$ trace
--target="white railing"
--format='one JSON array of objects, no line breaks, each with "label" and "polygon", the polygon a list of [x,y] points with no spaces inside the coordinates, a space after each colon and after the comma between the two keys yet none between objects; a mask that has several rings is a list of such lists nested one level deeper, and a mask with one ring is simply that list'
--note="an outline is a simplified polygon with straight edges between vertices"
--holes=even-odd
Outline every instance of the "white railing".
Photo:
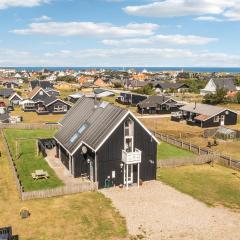
[{"label": "white railing", "polygon": [[142,163],[141,162],[141,154],[142,152],[138,149],[136,147],[134,152],[127,152],[124,150],[122,150],[122,161],[126,164]]},{"label": "white railing", "polygon": [[172,112],[171,115],[173,117],[182,117],[183,115],[181,111],[177,112]]}]

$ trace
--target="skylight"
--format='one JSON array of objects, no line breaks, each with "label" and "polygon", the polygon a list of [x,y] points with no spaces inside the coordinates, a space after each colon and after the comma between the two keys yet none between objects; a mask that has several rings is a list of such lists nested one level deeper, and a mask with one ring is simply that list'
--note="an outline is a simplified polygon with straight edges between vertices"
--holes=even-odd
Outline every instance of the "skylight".
[{"label": "skylight", "polygon": [[85,131],[89,125],[87,123],[83,123],[78,130],[70,139],[70,143],[72,143],[72,144],[76,142],[77,140],[83,133]]},{"label": "skylight", "polygon": [[102,108],[106,108],[107,107],[109,103],[104,101],[100,103],[99,107]]}]

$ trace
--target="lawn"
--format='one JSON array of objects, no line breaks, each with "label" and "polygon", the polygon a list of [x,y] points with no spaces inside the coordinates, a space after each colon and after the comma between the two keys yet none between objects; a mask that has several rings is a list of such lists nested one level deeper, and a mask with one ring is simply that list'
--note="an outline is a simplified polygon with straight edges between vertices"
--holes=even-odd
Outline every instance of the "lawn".
[{"label": "lawn", "polygon": [[[89,240],[94,239],[98,240],[113,239],[128,239],[126,225],[125,221],[113,207],[110,201],[101,194],[96,192],[86,193],[82,193],[68,196],[26,201],[22,202],[19,199],[12,173],[9,166],[5,150],[2,143],[2,139],[0,136],[0,149],[2,153],[2,156],[0,160],[0,168],[2,173],[0,177],[0,226],[12,226],[13,228],[14,234],[19,234],[21,240],[47,240],[45,239],[57,240],[61,239],[63,240],[82,239]],[[22,207],[28,208],[31,213],[30,219],[21,220],[19,216],[19,212]]]},{"label": "lawn", "polygon": [[[207,147],[209,141],[213,142],[215,140],[212,138],[203,138],[203,133],[205,129],[198,127],[194,126],[190,126],[184,123],[185,122],[180,123],[172,121],[168,118],[149,118],[147,119],[140,119],[146,127],[153,131],[169,135],[175,136],[176,138],[180,138],[185,141],[199,146],[205,148]],[[211,150],[227,155],[240,160],[240,141],[236,140],[232,140],[226,141],[219,140],[219,145],[212,147]],[[240,120],[238,120],[238,124],[233,126],[226,126],[232,129],[240,130]]]},{"label": "lawn", "polygon": [[12,111],[10,115],[13,116],[22,116],[23,118],[23,122],[26,123],[44,123],[48,122],[53,123],[58,122],[65,116],[62,114],[53,114],[43,115],[39,115],[35,112],[26,112],[22,111],[20,107],[15,107],[14,111]]},{"label": "lawn", "polygon": [[[31,191],[50,188],[58,187],[63,185],[60,179],[56,176],[55,172],[51,169],[45,160],[40,154],[38,157],[37,153],[36,144],[37,138],[48,138],[53,136],[55,130],[31,130],[9,129],[5,129],[5,134],[13,157],[18,171],[19,176],[25,191]],[[31,173],[35,171],[41,169],[47,171],[50,177],[46,181],[45,179],[41,180],[32,180]],[[18,150],[16,154],[16,139],[20,138],[25,140],[18,140]]]},{"label": "lawn", "polygon": [[157,179],[162,181],[171,186],[184,193],[188,194],[197,199],[211,206],[217,206],[219,205],[231,208],[240,209],[240,173],[237,171],[217,165],[213,167],[209,165],[203,165],[199,166],[190,166],[175,168],[162,169],[158,169],[157,175]]},{"label": "lawn", "polygon": [[176,147],[167,143],[163,142],[162,142],[158,145],[157,152],[157,159],[160,160],[175,158],[181,158],[194,156],[194,154],[190,152]]}]

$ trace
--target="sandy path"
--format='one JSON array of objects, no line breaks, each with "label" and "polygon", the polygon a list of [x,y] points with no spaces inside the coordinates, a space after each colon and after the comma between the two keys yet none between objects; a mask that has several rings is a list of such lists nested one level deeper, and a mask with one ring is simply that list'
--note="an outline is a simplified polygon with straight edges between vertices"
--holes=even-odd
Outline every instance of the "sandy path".
[{"label": "sandy path", "polygon": [[172,239],[181,240],[217,240],[235,240],[240,239],[240,213],[236,213],[224,208],[211,208],[187,195],[183,194],[168,186],[158,181],[146,182],[139,190],[137,187],[133,187],[128,190],[116,188],[106,189],[100,190],[106,196],[112,199],[114,205],[126,219],[128,227],[129,233],[133,235],[141,234],[145,236],[145,239],[158,240]]}]

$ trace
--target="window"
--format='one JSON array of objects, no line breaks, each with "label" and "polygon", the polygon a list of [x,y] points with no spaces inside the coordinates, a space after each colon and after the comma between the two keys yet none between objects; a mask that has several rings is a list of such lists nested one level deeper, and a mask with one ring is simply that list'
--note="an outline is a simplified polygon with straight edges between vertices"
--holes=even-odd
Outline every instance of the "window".
[{"label": "window", "polygon": [[43,91],[40,91],[39,94],[40,95],[42,96],[43,95]]},{"label": "window", "polygon": [[64,106],[62,105],[54,105],[54,112],[63,112],[64,110]]},{"label": "window", "polygon": [[73,143],[77,140],[78,136],[77,132],[76,134],[75,134],[70,138],[70,142]]},{"label": "window", "polygon": [[219,122],[219,116],[214,116],[214,122]]},{"label": "window", "polygon": [[83,133],[88,127],[89,126],[88,123],[83,123],[78,130],[70,139],[70,143],[75,143],[76,141]]}]

